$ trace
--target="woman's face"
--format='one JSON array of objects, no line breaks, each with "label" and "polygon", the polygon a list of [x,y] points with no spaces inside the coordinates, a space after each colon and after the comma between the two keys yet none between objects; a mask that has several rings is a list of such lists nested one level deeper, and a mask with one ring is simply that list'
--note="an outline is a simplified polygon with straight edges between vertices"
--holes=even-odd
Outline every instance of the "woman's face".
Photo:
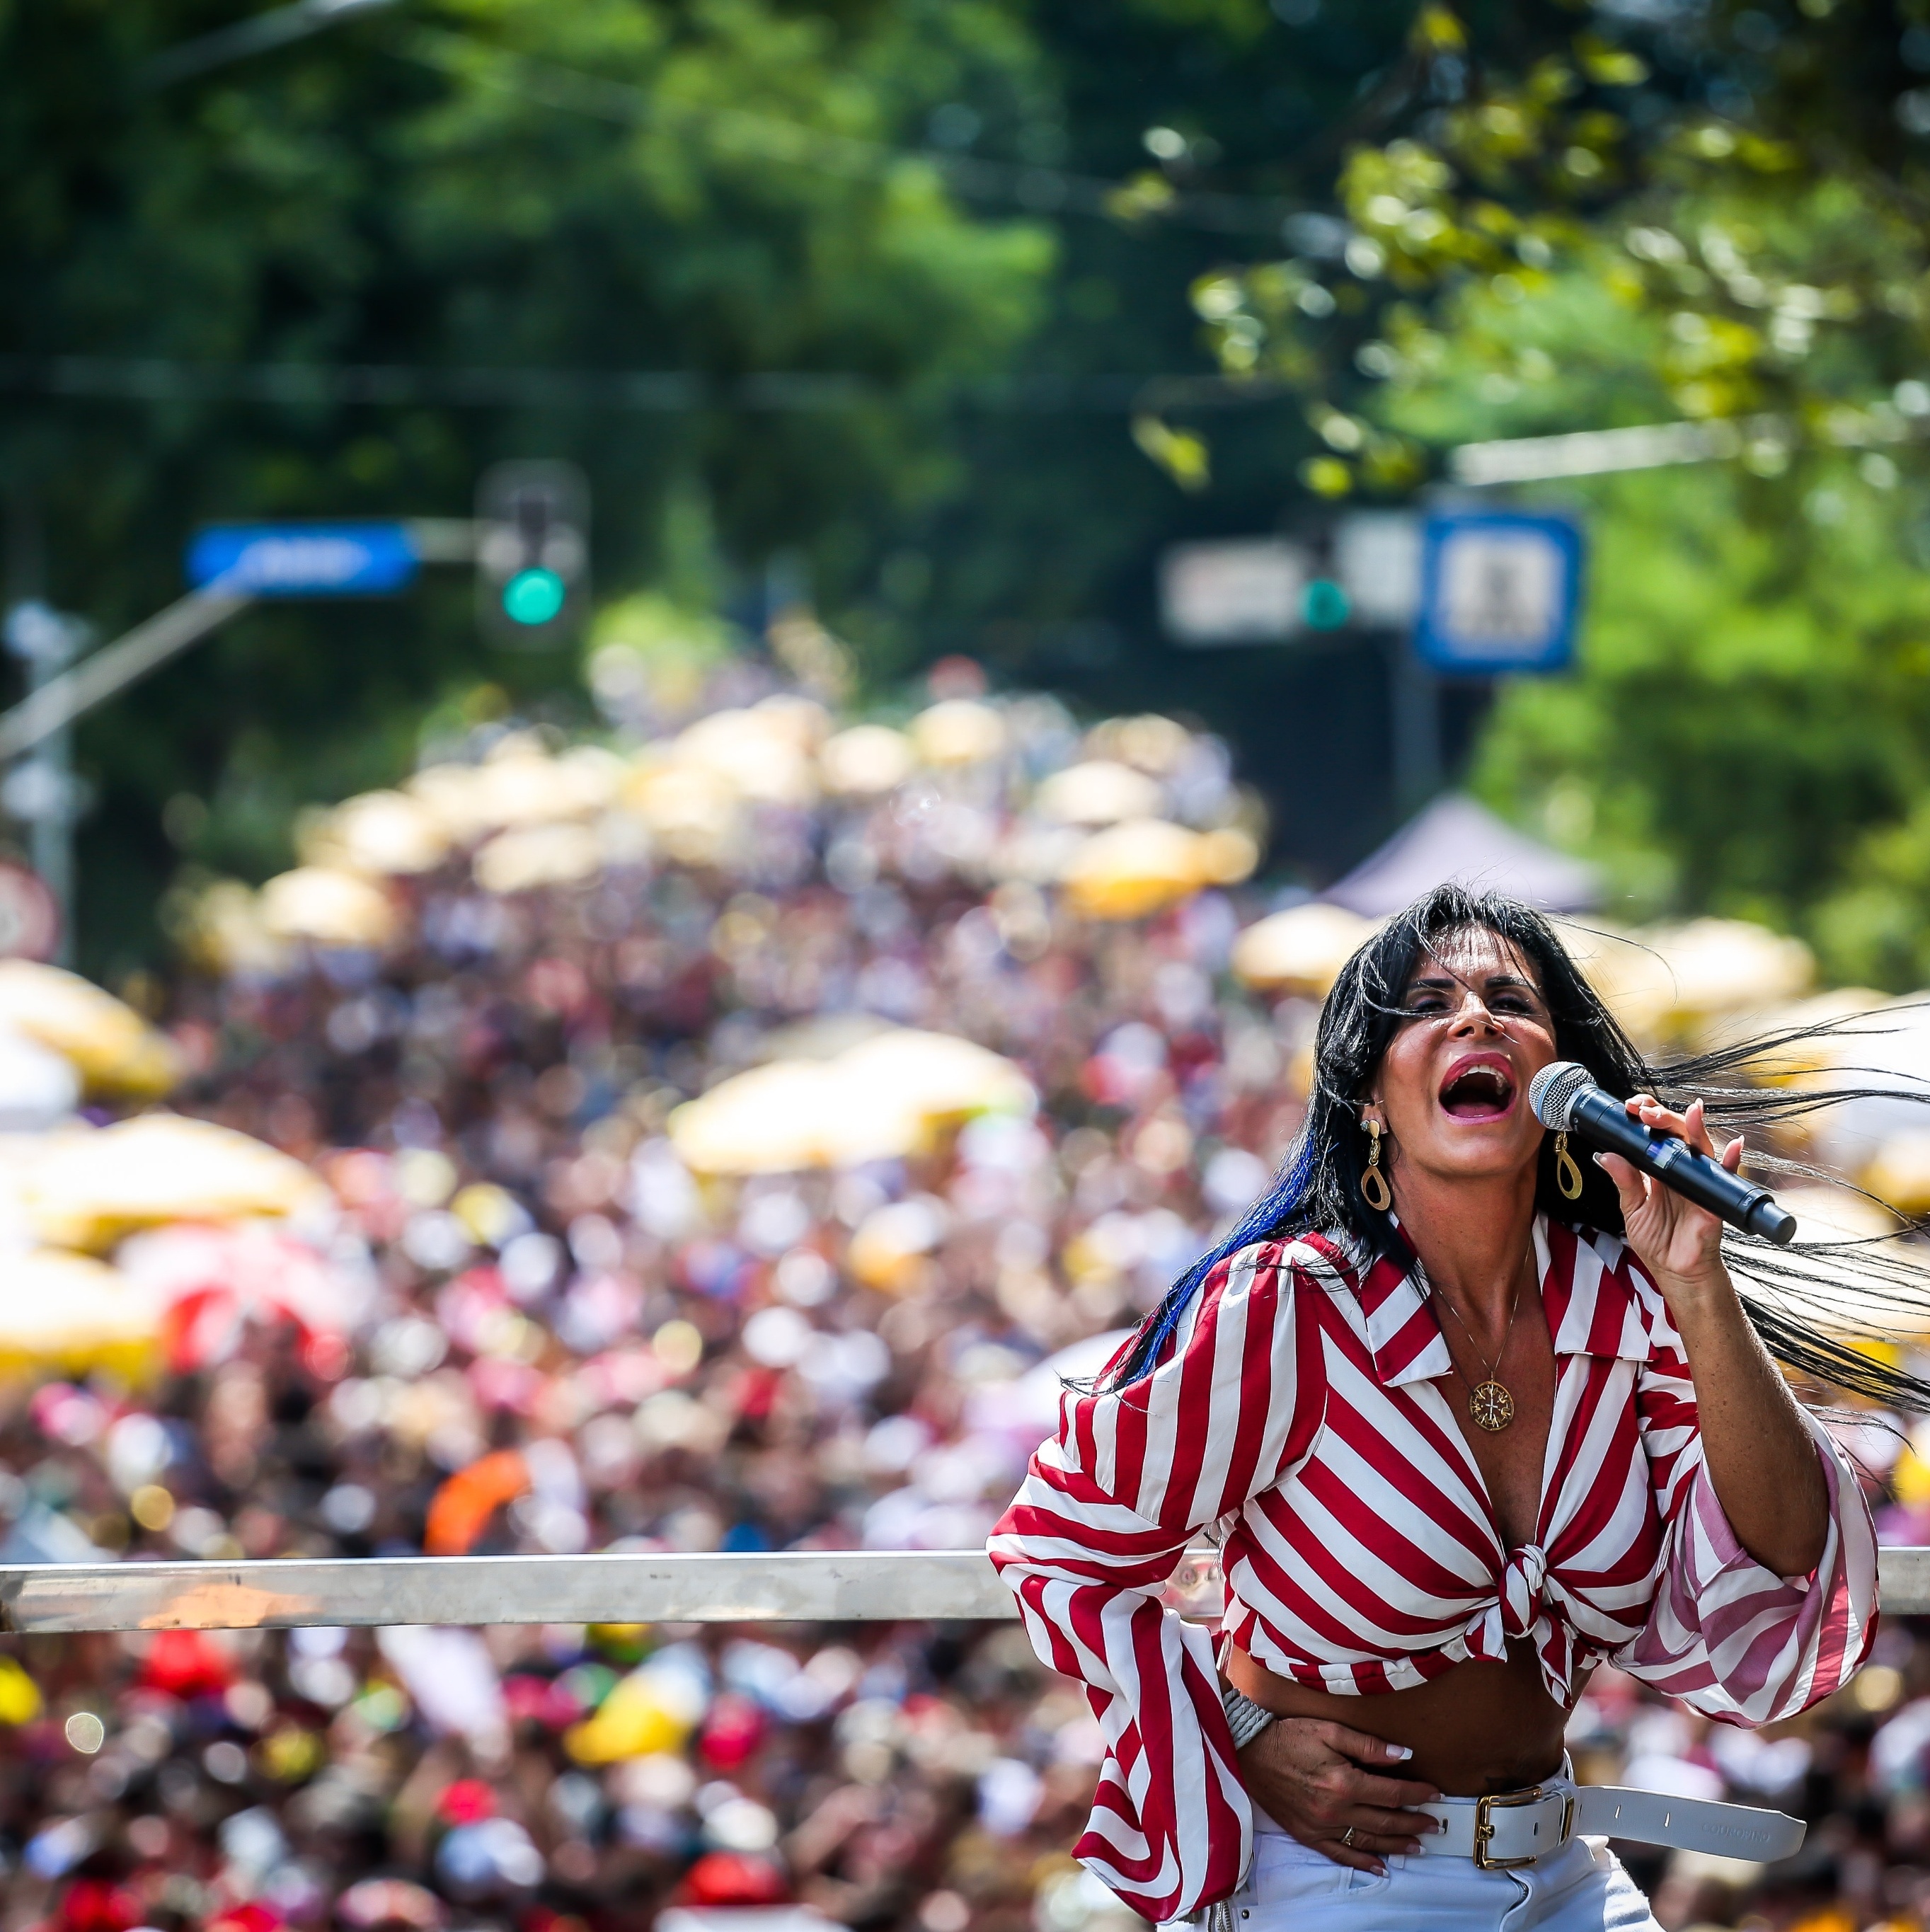
[{"label": "woman's face", "polygon": [[1382,1161],[1397,1178],[1403,1168],[1444,1178],[1474,1178],[1516,1173],[1535,1161],[1544,1131],[1529,1108],[1527,1090],[1534,1074],[1558,1058],[1552,1021],[1533,967],[1493,932],[1475,928],[1444,937],[1419,962],[1401,999],[1402,1018],[1384,1055],[1363,1117],[1379,1119],[1393,1144]]}]

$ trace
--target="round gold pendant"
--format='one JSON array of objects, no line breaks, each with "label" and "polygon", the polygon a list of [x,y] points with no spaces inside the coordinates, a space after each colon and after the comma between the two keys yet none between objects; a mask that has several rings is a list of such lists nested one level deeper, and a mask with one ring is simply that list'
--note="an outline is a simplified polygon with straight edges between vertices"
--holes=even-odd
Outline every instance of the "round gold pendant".
[{"label": "round gold pendant", "polygon": [[1485,1432],[1498,1433],[1505,1430],[1514,1419],[1515,1404],[1508,1389],[1491,1378],[1474,1388],[1470,1396],[1469,1410],[1472,1420]]}]

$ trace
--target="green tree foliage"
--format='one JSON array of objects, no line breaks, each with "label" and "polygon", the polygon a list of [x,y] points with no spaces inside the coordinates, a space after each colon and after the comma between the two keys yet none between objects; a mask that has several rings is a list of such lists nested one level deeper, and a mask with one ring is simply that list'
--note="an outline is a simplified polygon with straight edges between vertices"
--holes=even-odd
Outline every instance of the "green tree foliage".
[{"label": "green tree foliage", "polygon": [[[1001,370],[1036,324],[1054,260],[1050,230],[1010,205],[989,216],[961,206],[933,166],[903,154],[906,131],[961,93],[1019,118],[1042,86],[1028,40],[992,0],[803,10],[754,0],[677,7],[635,0],[461,0],[344,25],[326,37],[156,90],[144,78],[155,53],[233,17],[230,9],[176,0],[20,0],[0,16],[0,336],[15,390],[0,410],[0,466],[21,530],[38,524],[55,598],[111,631],[179,594],[181,545],[197,522],[216,517],[465,512],[477,471],[505,454],[570,454],[590,469],[599,495],[599,568],[614,587],[647,578],[660,561],[662,512],[675,490],[705,494],[728,551],[753,565],[780,544],[814,549],[834,594],[866,563],[872,526],[914,514],[962,479],[944,412],[947,386]],[[92,935],[137,938],[165,866],[161,802],[188,793],[212,807],[172,818],[191,856],[257,872],[283,859],[294,803],[405,767],[416,718],[448,689],[491,680],[525,706],[574,682],[570,665],[488,654],[473,634],[464,584],[449,580],[407,604],[256,613],[83,730],[82,755],[103,796],[85,859]],[[632,412],[562,386],[557,402],[486,412],[451,408],[437,392],[356,402],[302,376],[340,367],[688,371],[722,394],[770,369],[875,387],[821,410]],[[59,358],[158,358],[136,400],[82,400],[60,393]],[[235,364],[281,370],[264,396],[209,400],[196,372]]]},{"label": "green tree foliage", "polygon": [[1526,494],[1580,508],[1595,544],[1580,670],[1573,679],[1505,688],[1475,761],[1478,784],[1520,820],[1604,861],[1630,914],[1710,909],[1766,918],[1804,933],[1844,976],[1896,986],[1930,976],[1930,581],[1924,574],[1930,476],[1921,456],[1930,364],[1930,27],[1905,9],[1805,0],[1801,7],[1517,10],[1516,34],[1424,7],[1408,40],[1416,85],[1386,138],[1355,146],[1337,172],[1345,224],[1325,257],[1304,254],[1203,277],[1193,298],[1225,366],[1291,384],[1328,448],[1301,468],[1316,492],[1407,494],[1463,442],[1684,419],[1711,425],[1725,461],[1573,482]]},{"label": "green tree foliage", "polygon": [[[825,617],[878,684],[947,649],[1112,704],[1186,702],[1235,738],[1282,806],[1283,849],[1320,873],[1376,836],[1385,752],[1379,664],[1357,652],[1176,656],[1157,633],[1150,566],[1172,538],[1263,530],[1355,490],[1404,498],[1466,437],[1696,416],[1737,423],[1739,505],[1767,535],[1840,471],[1902,530],[1913,525],[1924,137],[1930,28],[1866,0],[1606,6],[1542,0],[993,0],[407,1],[279,51],[155,91],[141,76],[155,52],[249,14],[245,0],[15,0],[0,16],[1,286],[0,482],[39,513],[55,598],[111,629],[175,594],[181,538],[206,517],[463,510],[479,467],[504,454],[573,456],[593,476],[599,585],[616,598],[678,570],[679,528],[706,532],[703,579],[739,608],[774,556],[803,558]],[[406,604],[256,614],[82,733],[83,757],[101,795],[83,856],[92,957],[140,940],[156,886],[179,856],[256,873],[281,861],[294,802],[395,775],[431,707],[568,704],[575,666],[484,652],[453,574]],[[579,383],[458,407],[460,390],[380,370],[687,371],[710,403],[645,412]],[[1859,805],[1831,889],[1893,891],[1901,860],[1862,854],[1861,835],[1908,816],[1900,766]],[[115,358],[138,397],[105,400],[65,364],[71,356]],[[260,370],[246,394],[181,373],[237,364]],[[1697,875],[1675,860],[1643,876],[1685,896]],[[818,382],[776,397],[756,383],[775,370]],[[1319,747],[1280,751],[1318,706]]]},{"label": "green tree foliage", "polygon": [[[596,488],[599,584],[614,596],[662,576],[677,504],[698,501],[715,539],[711,578],[743,603],[774,554],[802,557],[824,614],[875,682],[962,648],[1008,675],[1130,702],[1170,701],[1175,670],[1148,597],[1151,559],[1173,536],[1267,527],[1315,433],[1269,391],[1221,410],[1187,286],[1219,262],[1268,258],[1286,214],[1324,207],[1342,148],[1385,122],[1412,0],[415,0],[155,92],[141,77],[155,54],[258,11],[256,0],[17,0],[0,14],[0,281],[8,296],[0,362],[0,481],[39,512],[55,597],[112,629],[176,592],[181,538],[205,517],[462,510],[479,466],[507,453],[574,457]],[[405,605],[254,614],[81,736],[101,800],[86,835],[83,935],[98,964],[138,938],[175,848],[161,838],[162,806],[194,860],[255,873],[283,860],[292,802],[396,773],[426,706],[488,681],[520,710],[566,701],[575,666],[481,653],[453,577]],[[717,406],[639,412],[566,384],[464,408],[460,390],[381,371],[689,370]],[[1259,752],[1313,700],[1316,668],[1253,661],[1184,668],[1190,700]],[[1142,445],[1212,448],[1194,491],[1135,449]],[[126,397],[102,398],[100,369],[49,372],[44,358],[113,358]],[[756,391],[770,371],[817,373],[818,390]],[[1370,676],[1348,754],[1372,759]],[[191,375],[254,368],[247,386]]]},{"label": "green tree foliage", "polygon": [[[1175,670],[1148,597],[1151,559],[1173,536],[1267,527],[1315,433],[1270,392],[1211,412],[1211,470],[1189,491],[1134,446],[1199,447],[1214,362],[1185,291],[1217,263],[1269,257],[1286,214],[1324,207],[1341,150],[1385,122],[1412,0],[859,0],[412,1],[156,92],[141,80],[155,54],[259,11],[257,0],[16,0],[0,14],[0,282],[9,296],[0,362],[0,481],[39,512],[55,597],[111,629],[176,592],[181,538],[205,517],[462,510],[477,469],[506,453],[574,457],[596,488],[599,584],[614,596],[662,576],[680,504],[698,502],[715,543],[710,577],[742,604],[775,554],[804,560],[821,610],[875,682],[963,648],[1014,680],[1058,683],[1116,702],[1170,701]],[[83,937],[97,964],[142,939],[155,889],[177,856],[256,873],[283,860],[290,803],[397,772],[426,707],[487,682],[522,712],[566,700],[575,667],[481,653],[452,577],[404,605],[255,614],[81,736],[101,798],[85,839]],[[694,371],[716,406],[639,412],[566,384],[458,407],[461,388],[380,372],[477,368]],[[1252,661],[1184,668],[1191,701],[1261,752],[1313,700],[1319,668]],[[1351,699],[1347,757],[1372,762],[1372,675]],[[113,358],[125,396],[104,399],[100,368],[49,371],[44,358]],[[816,371],[821,388],[759,396],[757,377]],[[257,370],[246,382],[184,378],[180,366]]]}]

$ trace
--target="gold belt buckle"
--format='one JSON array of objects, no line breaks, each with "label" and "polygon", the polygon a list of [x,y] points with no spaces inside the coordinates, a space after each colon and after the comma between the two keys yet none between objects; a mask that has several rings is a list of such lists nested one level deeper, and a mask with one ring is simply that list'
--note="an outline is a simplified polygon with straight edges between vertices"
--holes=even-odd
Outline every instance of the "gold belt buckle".
[{"label": "gold belt buckle", "polygon": [[[1478,1868],[1485,1870],[1505,1870],[1534,1864],[1544,1852],[1540,1851],[1523,1856],[1499,1858],[1489,1856],[1487,1847],[1495,1833],[1490,1814],[1495,1808],[1517,1808],[1541,1802],[1545,1793],[1538,1786],[1518,1792],[1478,1797],[1473,1838],[1473,1860]],[[1556,1842],[1545,1850],[1556,1850],[1568,1840],[1574,1814],[1574,1799],[1571,1795],[1565,1807],[1562,1831]]]}]

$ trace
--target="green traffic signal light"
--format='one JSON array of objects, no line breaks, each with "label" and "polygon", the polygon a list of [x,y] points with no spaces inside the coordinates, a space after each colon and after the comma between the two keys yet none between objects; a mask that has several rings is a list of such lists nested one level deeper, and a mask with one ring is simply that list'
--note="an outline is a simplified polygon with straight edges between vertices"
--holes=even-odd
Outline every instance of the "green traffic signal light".
[{"label": "green traffic signal light", "polygon": [[1320,630],[1335,629],[1346,622],[1351,614],[1351,603],[1342,585],[1328,578],[1316,578],[1307,585],[1302,602],[1302,618],[1309,628]]},{"label": "green traffic signal light", "polygon": [[568,587],[560,574],[547,568],[535,567],[521,570],[507,580],[501,592],[501,608],[511,621],[521,625],[535,627],[551,622],[563,609],[568,597]]}]

